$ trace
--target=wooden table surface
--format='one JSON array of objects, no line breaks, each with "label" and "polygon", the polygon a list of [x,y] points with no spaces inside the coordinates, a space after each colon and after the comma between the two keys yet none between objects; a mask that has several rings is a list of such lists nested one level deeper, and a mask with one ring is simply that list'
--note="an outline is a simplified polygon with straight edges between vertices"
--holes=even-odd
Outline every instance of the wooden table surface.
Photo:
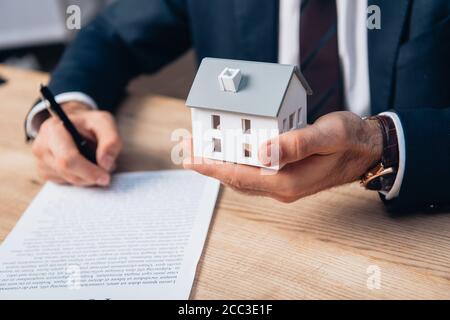
[{"label": "wooden table surface", "polygon": [[[450,299],[450,214],[418,214],[397,218],[388,217],[376,193],[364,191],[355,183],[300,200],[292,204],[282,204],[270,199],[245,196],[222,187],[202,259],[199,265],[191,297],[195,299],[401,299]],[[0,242],[4,239],[44,183],[38,177],[30,147],[24,142],[23,121],[28,109],[37,97],[38,84],[47,80],[47,74],[20,70],[0,66],[0,75],[9,81],[0,88]],[[132,95],[124,104],[118,114],[120,129],[125,141],[125,149],[119,160],[119,171],[155,170],[177,168],[170,160],[170,151],[175,142],[170,141],[170,133],[176,128],[190,128],[190,114],[181,100],[149,95]],[[367,284],[376,274],[371,270],[379,270],[380,287],[375,289]]]}]

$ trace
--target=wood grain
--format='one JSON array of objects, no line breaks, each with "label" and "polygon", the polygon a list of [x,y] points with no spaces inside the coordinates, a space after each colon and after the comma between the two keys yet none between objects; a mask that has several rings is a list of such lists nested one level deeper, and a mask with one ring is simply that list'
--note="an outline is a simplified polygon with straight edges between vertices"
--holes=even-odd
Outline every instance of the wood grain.
[{"label": "wood grain", "polygon": [[[363,191],[356,183],[321,193],[290,204],[282,204],[270,199],[248,197],[226,188],[222,188],[207,242],[200,262],[191,297],[197,299],[450,299],[450,215],[425,213],[397,218],[388,217],[376,193]],[[35,100],[39,83],[46,81],[48,75],[0,66],[0,75],[8,79],[8,83],[0,87],[0,156],[0,241],[5,238],[43,184],[38,178],[29,146],[24,142],[23,120],[29,107]],[[144,94],[135,95],[127,99],[118,114],[119,127],[125,141],[125,149],[119,160],[119,171],[156,170],[180,167],[170,162],[170,150],[177,141],[171,141],[171,132],[177,128],[190,128],[189,111],[180,100]],[[367,268],[371,265],[379,266],[381,273],[381,289],[369,290],[366,284],[368,277]]]}]

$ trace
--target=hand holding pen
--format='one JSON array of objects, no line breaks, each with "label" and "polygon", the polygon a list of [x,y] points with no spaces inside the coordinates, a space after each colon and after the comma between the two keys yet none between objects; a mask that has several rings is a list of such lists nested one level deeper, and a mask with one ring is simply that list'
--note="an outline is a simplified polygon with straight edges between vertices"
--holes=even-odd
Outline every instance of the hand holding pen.
[{"label": "hand holding pen", "polygon": [[111,178],[110,174],[116,167],[115,163],[122,146],[115,120],[110,113],[93,109],[79,102],[73,101],[65,103],[62,107],[58,104],[48,88],[43,87],[41,91],[53,116],[43,122],[33,145],[33,152],[37,158],[39,171],[43,178],[58,183],[82,186],[109,186]]}]

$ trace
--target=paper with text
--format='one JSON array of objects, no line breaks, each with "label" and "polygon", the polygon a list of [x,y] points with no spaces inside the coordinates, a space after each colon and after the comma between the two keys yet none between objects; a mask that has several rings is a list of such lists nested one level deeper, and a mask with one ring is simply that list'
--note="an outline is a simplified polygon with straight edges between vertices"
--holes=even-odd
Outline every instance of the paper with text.
[{"label": "paper with text", "polygon": [[197,265],[201,255],[219,189],[217,181],[192,172],[178,170],[140,173],[116,174],[110,189],[90,188],[79,188],[48,183],[34,200],[0,248],[0,299],[188,299],[191,290]]}]

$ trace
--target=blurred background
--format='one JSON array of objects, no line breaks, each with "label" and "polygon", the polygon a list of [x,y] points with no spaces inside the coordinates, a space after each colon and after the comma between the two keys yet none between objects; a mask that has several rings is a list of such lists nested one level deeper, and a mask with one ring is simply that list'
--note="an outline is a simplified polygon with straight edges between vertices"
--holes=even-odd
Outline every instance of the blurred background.
[{"label": "blurred background", "polygon": [[[68,16],[66,12],[68,5],[78,5],[81,10],[81,18],[82,26],[87,24],[102,10],[113,2],[127,0],[0,0],[0,64],[46,72],[50,72],[55,67],[65,48],[75,36],[77,30],[68,30],[66,26],[66,20]],[[192,50],[154,76],[143,76],[133,81],[129,88],[130,92],[138,94],[153,93],[184,99],[186,98],[195,73],[195,59]]]}]

